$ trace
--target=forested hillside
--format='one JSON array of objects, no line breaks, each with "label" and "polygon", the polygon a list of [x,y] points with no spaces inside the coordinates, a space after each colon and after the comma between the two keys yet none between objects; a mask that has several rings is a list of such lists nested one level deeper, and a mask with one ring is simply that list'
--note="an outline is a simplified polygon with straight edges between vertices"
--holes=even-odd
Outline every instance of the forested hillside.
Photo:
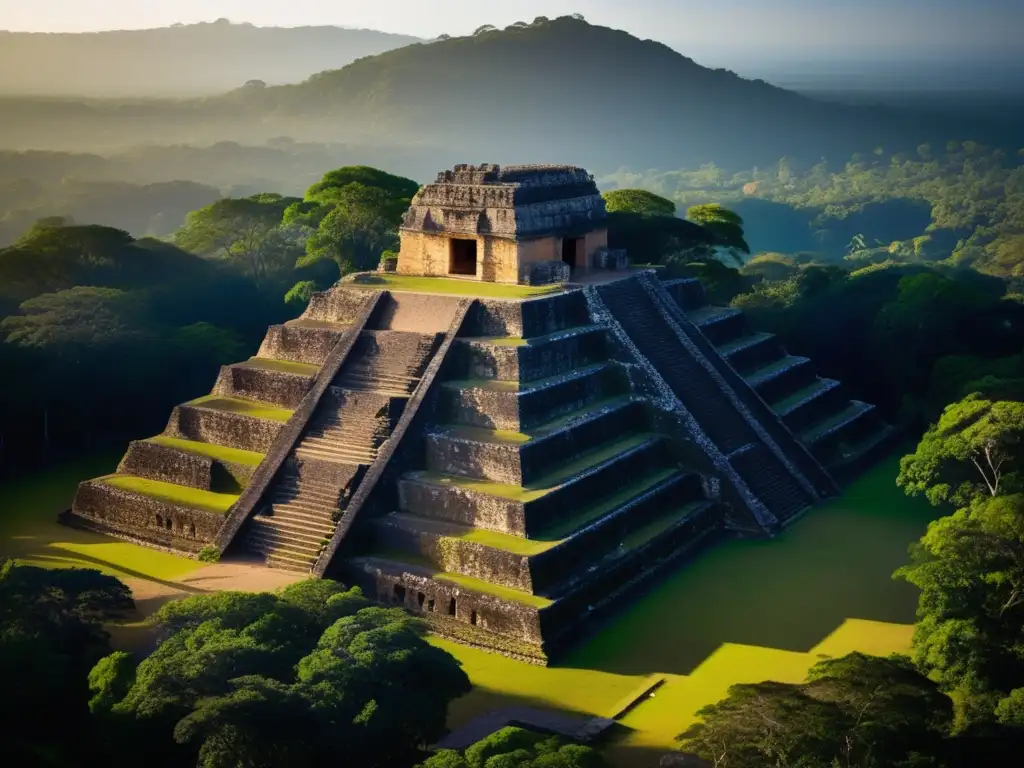
[{"label": "forested hillside", "polygon": [[299,84],[274,87],[240,87],[228,94],[201,99],[112,101],[5,99],[0,106],[8,117],[0,128],[0,144],[13,148],[112,149],[135,143],[160,144],[203,143],[225,140],[256,144],[285,135],[299,141],[346,142],[371,147],[406,145],[434,153],[457,151],[494,162],[570,162],[607,172],[625,165],[634,168],[673,168],[712,161],[733,169],[769,163],[787,154],[817,162],[823,156],[836,161],[877,146],[910,151],[921,142],[968,138],[998,144],[1015,141],[1021,122],[1004,111],[997,125],[972,113],[936,122],[930,115],[879,107],[854,107],[815,101],[761,82],[746,80],[726,70],[706,68],[662,44],[570,17],[513,25],[503,30],[483,28],[471,36],[411,45],[318,74]]},{"label": "forested hillside", "polygon": [[[223,18],[214,22],[141,30],[116,30],[92,33],[35,33],[0,31],[0,94],[121,96],[191,95],[230,90],[254,79],[278,84],[300,81],[321,70],[341,67],[356,59],[417,42],[419,38],[374,31],[325,26],[288,28],[234,24]],[[45,62],[45,66],[24,66],[24,62]]]}]

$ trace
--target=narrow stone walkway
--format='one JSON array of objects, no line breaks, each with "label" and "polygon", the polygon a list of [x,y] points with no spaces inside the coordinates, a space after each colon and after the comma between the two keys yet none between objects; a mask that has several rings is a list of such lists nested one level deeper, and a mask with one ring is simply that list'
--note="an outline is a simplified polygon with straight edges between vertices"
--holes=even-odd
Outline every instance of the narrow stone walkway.
[{"label": "narrow stone walkway", "polygon": [[524,707],[511,707],[490,712],[474,719],[462,727],[448,734],[436,745],[436,749],[447,749],[462,750],[501,729],[509,726],[520,727],[541,732],[561,735],[573,741],[587,742],[593,739],[613,725],[615,721],[610,719],[590,716],[569,715],[547,710]]}]

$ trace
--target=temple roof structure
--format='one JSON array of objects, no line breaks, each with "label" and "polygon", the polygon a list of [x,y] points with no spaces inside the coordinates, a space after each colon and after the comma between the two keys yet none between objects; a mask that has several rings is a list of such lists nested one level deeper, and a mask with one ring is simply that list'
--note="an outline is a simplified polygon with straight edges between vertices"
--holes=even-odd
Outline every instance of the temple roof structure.
[{"label": "temple roof structure", "polygon": [[604,227],[607,216],[605,206],[592,175],[582,168],[568,165],[518,165],[502,167],[494,164],[460,165],[439,173],[436,181],[423,187],[413,199],[401,225],[401,230],[441,234],[482,235],[514,239],[572,235]]}]

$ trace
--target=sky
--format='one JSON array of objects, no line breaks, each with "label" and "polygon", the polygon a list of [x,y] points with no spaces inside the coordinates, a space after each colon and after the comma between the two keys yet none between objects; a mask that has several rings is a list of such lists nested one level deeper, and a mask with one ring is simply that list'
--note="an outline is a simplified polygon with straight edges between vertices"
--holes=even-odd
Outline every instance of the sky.
[{"label": "sky", "polygon": [[0,0],[0,30],[73,32],[156,27],[221,19],[269,26],[339,25],[432,37],[442,33],[465,35],[484,23],[502,27],[517,21],[531,21],[538,15],[553,17],[579,12],[592,23],[624,29],[639,37],[655,39],[709,63],[746,57],[836,59],[881,56],[888,58],[982,58],[1019,53],[1024,59],[1024,0],[713,0],[506,0],[495,4],[472,0],[306,0],[294,4],[275,0],[55,0]]}]

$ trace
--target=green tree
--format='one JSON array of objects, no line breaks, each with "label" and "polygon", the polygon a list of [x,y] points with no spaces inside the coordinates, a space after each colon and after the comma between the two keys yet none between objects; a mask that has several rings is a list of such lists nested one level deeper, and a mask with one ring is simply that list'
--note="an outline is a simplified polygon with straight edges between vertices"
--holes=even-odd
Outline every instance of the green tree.
[{"label": "green tree", "polygon": [[132,685],[122,699],[111,707],[112,727],[135,734],[138,749],[146,750],[147,739],[156,760],[171,738],[181,751],[206,768],[246,765],[316,766],[326,764],[342,754],[355,766],[411,765],[422,746],[433,742],[443,733],[448,703],[469,690],[469,680],[453,657],[423,640],[424,626],[402,610],[371,607],[360,593],[325,579],[297,583],[276,594],[223,593],[193,597],[164,606],[155,617],[167,637],[137,668]]},{"label": "green tree", "polygon": [[218,256],[239,267],[251,278],[259,289],[274,275],[290,268],[301,248],[296,242],[296,233],[281,226],[285,211],[298,200],[266,193],[243,198],[225,198],[189,214],[184,225],[173,237],[178,246],[203,256]]},{"label": "green tree", "polygon": [[590,747],[569,743],[558,737],[546,736],[519,727],[505,727],[470,746],[461,754],[455,750],[441,750],[422,763],[420,768],[604,768],[607,764],[598,752]]},{"label": "green tree", "polygon": [[673,201],[642,189],[619,189],[602,194],[608,213],[629,213],[654,216],[676,216],[676,206]]},{"label": "green tree", "polygon": [[134,608],[130,590],[115,578],[87,569],[48,569],[16,564],[10,560],[0,563],[0,677],[4,682],[4,694],[0,699],[0,751],[7,765],[64,765],[87,764],[95,749],[89,717],[87,676],[90,668],[109,650],[109,636],[103,626],[106,621],[123,617]]},{"label": "green tree", "polygon": [[893,766],[928,765],[927,759],[939,754],[952,717],[952,703],[932,682],[915,670],[909,660],[901,657],[879,658],[856,653],[815,664],[803,685],[769,682],[731,686],[725,699],[698,712],[701,721],[678,737],[686,750],[712,762],[718,768],[761,768],[768,766],[811,768],[832,768],[839,765],[860,768],[889,768]]},{"label": "green tree", "polygon": [[711,235],[712,244],[735,263],[742,265],[743,261],[742,254],[750,254],[750,248],[745,239],[743,228],[743,219],[737,214],[718,204],[711,203],[693,206],[687,210],[686,219],[700,225]]},{"label": "green tree", "polygon": [[323,261],[331,261],[336,265],[341,276],[353,271],[374,268],[379,262],[381,252],[397,245],[397,227],[389,220],[388,211],[395,201],[382,190],[357,183],[352,183],[333,193],[330,198],[330,208],[306,243],[306,255],[298,260],[297,267],[308,267]]},{"label": "green tree", "polygon": [[931,523],[924,537],[911,549],[912,561],[894,574],[921,589],[914,638],[914,659],[957,703],[957,729],[969,732],[997,721],[1020,727],[1019,708],[1024,692],[1024,494],[1014,494],[987,498],[979,497],[968,507]]},{"label": "green tree", "polygon": [[915,452],[902,458],[897,484],[911,495],[923,494],[935,505],[948,503],[964,507],[975,500],[1020,491],[1021,440],[1024,435],[1024,403],[1013,401],[988,401],[975,394],[947,407],[936,425],[930,428],[919,443]]}]

